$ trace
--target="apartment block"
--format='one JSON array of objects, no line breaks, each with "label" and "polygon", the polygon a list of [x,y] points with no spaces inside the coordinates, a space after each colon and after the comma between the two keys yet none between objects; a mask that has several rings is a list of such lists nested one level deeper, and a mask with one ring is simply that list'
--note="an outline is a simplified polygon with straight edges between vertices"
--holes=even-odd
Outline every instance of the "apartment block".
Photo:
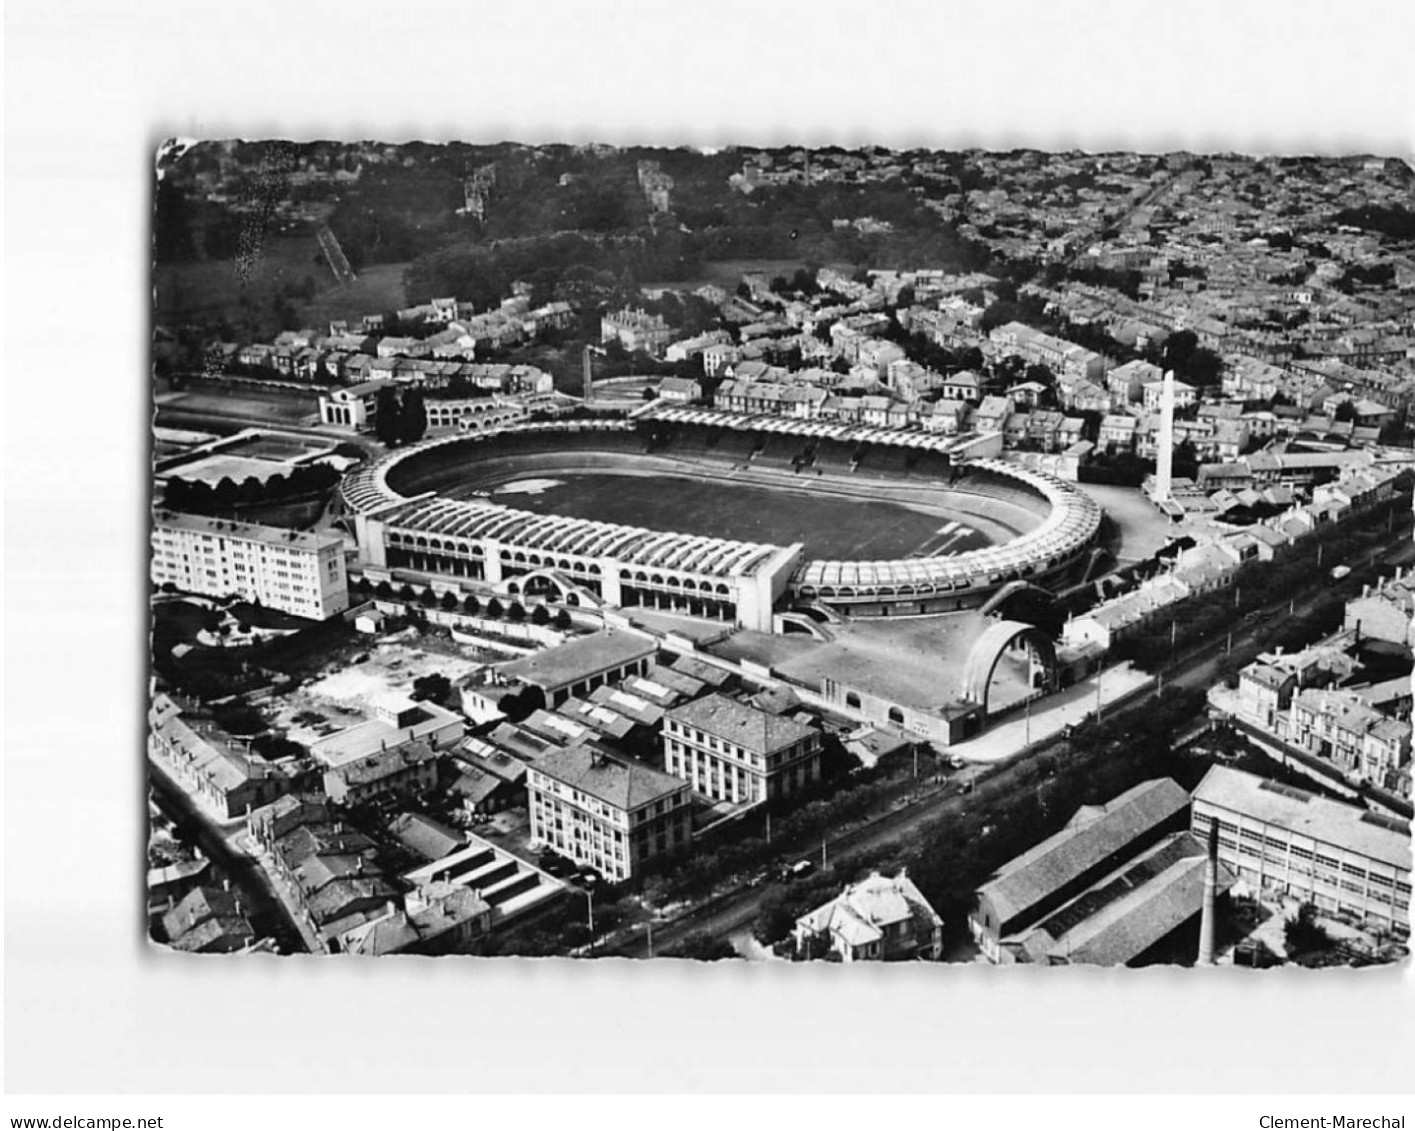
[{"label": "apartment block", "polygon": [[220,597],[235,596],[299,616],[322,621],[350,607],[342,537],[335,533],[313,533],[160,510],[153,515],[151,578],[155,585],[171,584],[186,592]]},{"label": "apartment block", "polygon": [[666,771],[690,782],[698,793],[713,800],[734,803],[753,803],[793,795],[821,779],[822,735],[817,729],[789,718],[774,715],[725,696],[712,694],[674,708],[665,715],[663,737]]},{"label": "apartment block", "polygon": [[615,757],[590,744],[548,751],[526,770],[532,842],[552,849],[581,865],[593,867],[612,883],[630,879],[647,860],[686,845],[692,838],[691,794],[687,783],[632,760]]}]

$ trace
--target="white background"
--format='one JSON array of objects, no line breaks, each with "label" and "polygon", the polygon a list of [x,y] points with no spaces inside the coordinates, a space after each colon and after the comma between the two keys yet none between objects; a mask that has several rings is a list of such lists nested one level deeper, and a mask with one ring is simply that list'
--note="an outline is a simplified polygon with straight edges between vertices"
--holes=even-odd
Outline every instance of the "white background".
[{"label": "white background", "polygon": [[1383,1091],[1408,1088],[1415,984],[1408,970],[1306,976],[1159,972],[709,967],[680,963],[176,961],[142,945],[141,722],[144,656],[145,356],[150,155],[163,136],[725,143],[729,142],[1412,153],[1411,21],[1409,4],[1271,2],[988,4],[511,3],[11,3],[6,7],[5,408],[6,519],[5,1008],[7,1088],[13,1092],[919,1089],[965,1091]]}]

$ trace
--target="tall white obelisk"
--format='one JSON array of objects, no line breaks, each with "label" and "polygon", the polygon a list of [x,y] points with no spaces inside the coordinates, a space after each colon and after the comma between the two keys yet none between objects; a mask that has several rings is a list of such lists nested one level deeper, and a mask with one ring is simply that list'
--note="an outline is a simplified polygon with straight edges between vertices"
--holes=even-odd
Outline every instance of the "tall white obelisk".
[{"label": "tall white obelisk", "polygon": [[1157,439],[1157,471],[1154,483],[1153,501],[1157,503],[1167,502],[1171,499],[1174,437],[1174,418],[1175,396],[1173,371],[1168,371],[1164,374],[1162,386],[1159,429]]}]

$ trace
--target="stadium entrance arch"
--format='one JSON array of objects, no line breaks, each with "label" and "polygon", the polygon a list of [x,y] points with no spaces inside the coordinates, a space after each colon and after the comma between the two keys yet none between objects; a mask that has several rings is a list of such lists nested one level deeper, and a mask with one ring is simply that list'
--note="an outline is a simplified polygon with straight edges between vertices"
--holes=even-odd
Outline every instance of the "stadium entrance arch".
[{"label": "stadium entrance arch", "polygon": [[556,570],[534,569],[503,584],[508,596],[541,597],[572,606],[600,607],[602,603],[596,595]]},{"label": "stadium entrance arch", "polygon": [[991,624],[976,640],[965,663],[962,693],[964,698],[980,705],[985,719],[989,713],[989,689],[1000,661],[1009,650],[1025,648],[1029,651],[1028,674],[1028,695],[1033,689],[1054,690],[1057,684],[1058,666],[1054,643],[1045,632],[1033,625],[1019,621],[1003,620]]}]

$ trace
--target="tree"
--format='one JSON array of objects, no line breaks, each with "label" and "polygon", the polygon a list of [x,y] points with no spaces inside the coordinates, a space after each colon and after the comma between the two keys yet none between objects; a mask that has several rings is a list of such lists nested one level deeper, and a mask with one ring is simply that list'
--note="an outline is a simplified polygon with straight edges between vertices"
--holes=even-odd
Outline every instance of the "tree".
[{"label": "tree", "polygon": [[450,679],[444,673],[432,673],[415,679],[410,697],[416,701],[431,701],[441,704],[449,699],[453,689]]},{"label": "tree", "polygon": [[770,946],[780,941],[789,935],[795,926],[795,918],[786,907],[784,895],[772,893],[765,898],[760,905],[753,929],[753,934],[757,941],[766,946]]},{"label": "tree", "polygon": [[1296,916],[1287,920],[1284,925],[1284,941],[1288,954],[1307,953],[1329,949],[1333,941],[1330,935],[1318,922],[1318,910],[1313,903],[1307,902],[1301,905]]},{"label": "tree", "polygon": [[554,626],[558,629],[564,631],[570,629],[572,625],[572,618],[566,609],[562,608],[556,612],[554,619]]},{"label": "tree", "polygon": [[1333,414],[1333,420],[1344,423],[1356,420],[1356,411],[1354,402],[1347,400],[1337,405]]},{"label": "tree", "polygon": [[412,387],[404,393],[400,409],[399,424],[399,440],[404,443],[412,443],[421,439],[427,430],[427,417],[423,393],[420,388]]},{"label": "tree", "polygon": [[478,613],[481,607],[480,602],[476,596],[472,594],[468,594],[464,599],[462,603],[463,611],[469,614],[474,615]]},{"label": "tree", "polygon": [[268,729],[267,721],[258,709],[246,703],[233,703],[214,708],[213,717],[218,726],[227,733],[243,737],[258,734]]},{"label": "tree", "polygon": [[504,611],[504,607],[498,598],[492,597],[488,602],[486,608],[486,615],[491,618],[498,618],[502,616]]},{"label": "tree", "polygon": [[221,479],[214,490],[213,499],[216,508],[223,511],[232,509],[238,501],[240,492],[236,483],[228,476]]},{"label": "tree", "polygon": [[380,441],[389,447],[396,446],[401,435],[401,407],[396,390],[391,385],[378,389],[375,402],[375,434]]},{"label": "tree", "polygon": [[1198,346],[1197,334],[1190,330],[1179,330],[1170,335],[1165,341],[1161,351],[1161,368],[1171,370],[1182,377],[1187,373],[1190,360]]},{"label": "tree", "polygon": [[737,958],[738,954],[733,946],[726,939],[714,939],[706,933],[694,932],[684,937],[674,952],[675,956],[693,960],[708,961]]},{"label": "tree", "polygon": [[546,626],[550,621],[551,617],[548,609],[543,603],[536,606],[532,613],[531,618],[533,624],[540,626]]},{"label": "tree", "polygon": [[449,590],[444,595],[441,602],[442,609],[449,612],[453,612],[457,610],[460,603],[455,592]]},{"label": "tree", "polygon": [[1037,383],[1049,388],[1055,384],[1055,375],[1047,365],[1040,363],[1036,363],[1027,366],[1024,374],[1026,381]]},{"label": "tree", "polygon": [[522,622],[526,617],[526,611],[523,605],[518,602],[513,602],[508,613],[508,618],[514,622]]},{"label": "tree", "polygon": [[375,596],[384,600],[391,600],[394,595],[394,589],[389,581],[385,580],[379,582],[374,589]]},{"label": "tree", "polygon": [[239,486],[237,500],[239,505],[248,506],[260,503],[264,494],[264,485],[260,479],[254,476],[247,476]]},{"label": "tree", "polygon": [[545,707],[544,693],[538,688],[528,685],[517,690],[505,693],[498,701],[496,708],[512,722],[519,722],[526,718],[536,710]]},{"label": "tree", "polygon": [[1019,310],[1015,302],[1000,299],[991,304],[985,309],[980,322],[980,328],[984,334],[998,327],[1017,320]]}]

